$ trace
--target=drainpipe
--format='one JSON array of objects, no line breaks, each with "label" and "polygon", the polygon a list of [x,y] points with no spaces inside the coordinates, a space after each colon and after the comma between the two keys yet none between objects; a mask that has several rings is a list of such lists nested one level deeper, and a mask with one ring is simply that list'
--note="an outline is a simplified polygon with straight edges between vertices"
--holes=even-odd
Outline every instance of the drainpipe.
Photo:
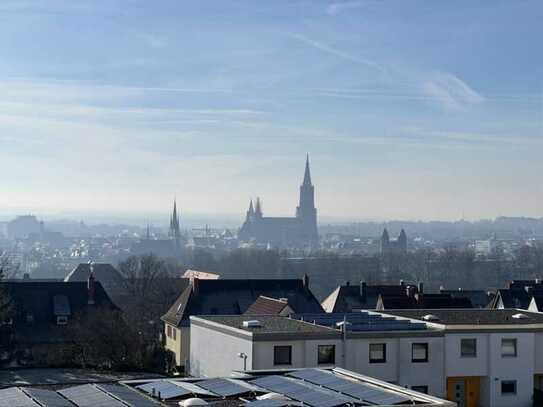
[{"label": "drainpipe", "polygon": [[346,320],[346,315],[344,315],[344,317],[343,321],[336,323],[336,326],[340,327],[340,328],[342,332],[342,362],[344,368],[347,369],[346,361],[347,361],[346,353],[347,353],[346,345],[347,335],[347,326],[351,324]]}]

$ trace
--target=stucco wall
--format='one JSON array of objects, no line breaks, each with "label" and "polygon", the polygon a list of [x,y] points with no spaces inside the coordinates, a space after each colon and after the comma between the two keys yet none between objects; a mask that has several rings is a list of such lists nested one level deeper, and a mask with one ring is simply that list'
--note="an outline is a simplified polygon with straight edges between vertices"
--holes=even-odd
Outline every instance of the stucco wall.
[{"label": "stucco wall", "polygon": [[247,369],[254,369],[253,363],[252,350],[253,346],[251,341],[225,334],[209,328],[192,324],[190,331],[190,360],[189,371],[191,376],[200,377],[210,377],[229,376],[232,370],[243,370],[244,364],[243,359],[238,356],[239,352],[247,355]]}]

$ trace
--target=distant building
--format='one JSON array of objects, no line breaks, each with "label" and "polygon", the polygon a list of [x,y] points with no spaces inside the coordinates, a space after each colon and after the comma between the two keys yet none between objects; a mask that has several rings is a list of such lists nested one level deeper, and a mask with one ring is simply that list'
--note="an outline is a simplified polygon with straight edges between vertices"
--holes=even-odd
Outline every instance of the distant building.
[{"label": "distant building", "polygon": [[311,182],[309,159],[307,156],[303,182],[300,188],[299,204],[296,209],[296,217],[263,217],[261,201],[257,198],[255,207],[252,200],[251,201],[246,215],[246,219],[239,232],[239,239],[246,242],[253,241],[259,244],[269,244],[273,246],[300,245],[310,245],[318,242],[317,219],[317,211],[315,207],[314,194],[314,187]]},{"label": "distant building", "polygon": [[174,243],[174,247],[180,249],[185,243],[185,242],[180,230],[180,224],[179,217],[177,209],[176,200],[174,200],[173,211],[170,219],[169,234],[168,232],[169,237]]},{"label": "distant building", "polygon": [[37,220],[36,216],[32,215],[26,215],[22,216],[18,216],[13,220],[7,223],[7,232],[8,238],[14,239],[18,239],[27,238],[32,235],[40,235],[43,231],[43,223]]},{"label": "distant building", "polygon": [[407,253],[407,236],[403,228],[397,239],[394,240],[390,239],[389,234],[386,228],[383,231],[381,238],[380,251],[383,256],[398,254],[403,254]]}]

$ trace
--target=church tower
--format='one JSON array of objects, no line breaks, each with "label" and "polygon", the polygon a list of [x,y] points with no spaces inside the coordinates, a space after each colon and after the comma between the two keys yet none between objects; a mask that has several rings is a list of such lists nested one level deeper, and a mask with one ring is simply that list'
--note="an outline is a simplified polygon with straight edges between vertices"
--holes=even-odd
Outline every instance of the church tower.
[{"label": "church tower", "polygon": [[318,241],[317,220],[317,211],[314,202],[314,187],[311,182],[311,178],[309,160],[309,156],[307,155],[303,182],[300,188],[300,192],[299,205],[296,210],[296,216],[301,224],[301,234],[300,238],[313,242]]},{"label": "church tower", "polygon": [[177,214],[176,200],[174,200],[174,202],[173,211],[170,219],[169,236],[173,241],[174,239],[174,243],[176,247],[180,247],[181,245],[181,240],[180,225],[178,213]]}]

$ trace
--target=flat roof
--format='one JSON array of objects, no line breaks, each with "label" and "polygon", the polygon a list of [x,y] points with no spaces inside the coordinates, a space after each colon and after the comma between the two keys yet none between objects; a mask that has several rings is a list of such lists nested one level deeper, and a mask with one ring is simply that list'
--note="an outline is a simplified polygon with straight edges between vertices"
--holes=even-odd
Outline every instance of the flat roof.
[{"label": "flat roof", "polygon": [[[379,311],[380,313],[424,321],[424,316],[431,315],[438,319],[426,321],[427,322],[446,325],[495,326],[512,326],[540,325],[543,330],[543,313],[536,313],[518,309],[413,309],[409,310],[387,310]],[[521,313],[525,317],[515,318],[513,316]]]},{"label": "flat roof", "polygon": [[[283,334],[286,333],[292,334],[297,333],[323,333],[328,334],[330,333],[339,334],[339,331],[328,327],[281,316],[260,315],[222,316],[211,315],[205,316],[191,317],[191,321],[195,319],[201,319],[223,325],[250,333],[264,333],[268,334],[279,333]],[[259,321],[260,326],[256,327],[246,327],[242,325],[246,321],[255,321]]]}]

